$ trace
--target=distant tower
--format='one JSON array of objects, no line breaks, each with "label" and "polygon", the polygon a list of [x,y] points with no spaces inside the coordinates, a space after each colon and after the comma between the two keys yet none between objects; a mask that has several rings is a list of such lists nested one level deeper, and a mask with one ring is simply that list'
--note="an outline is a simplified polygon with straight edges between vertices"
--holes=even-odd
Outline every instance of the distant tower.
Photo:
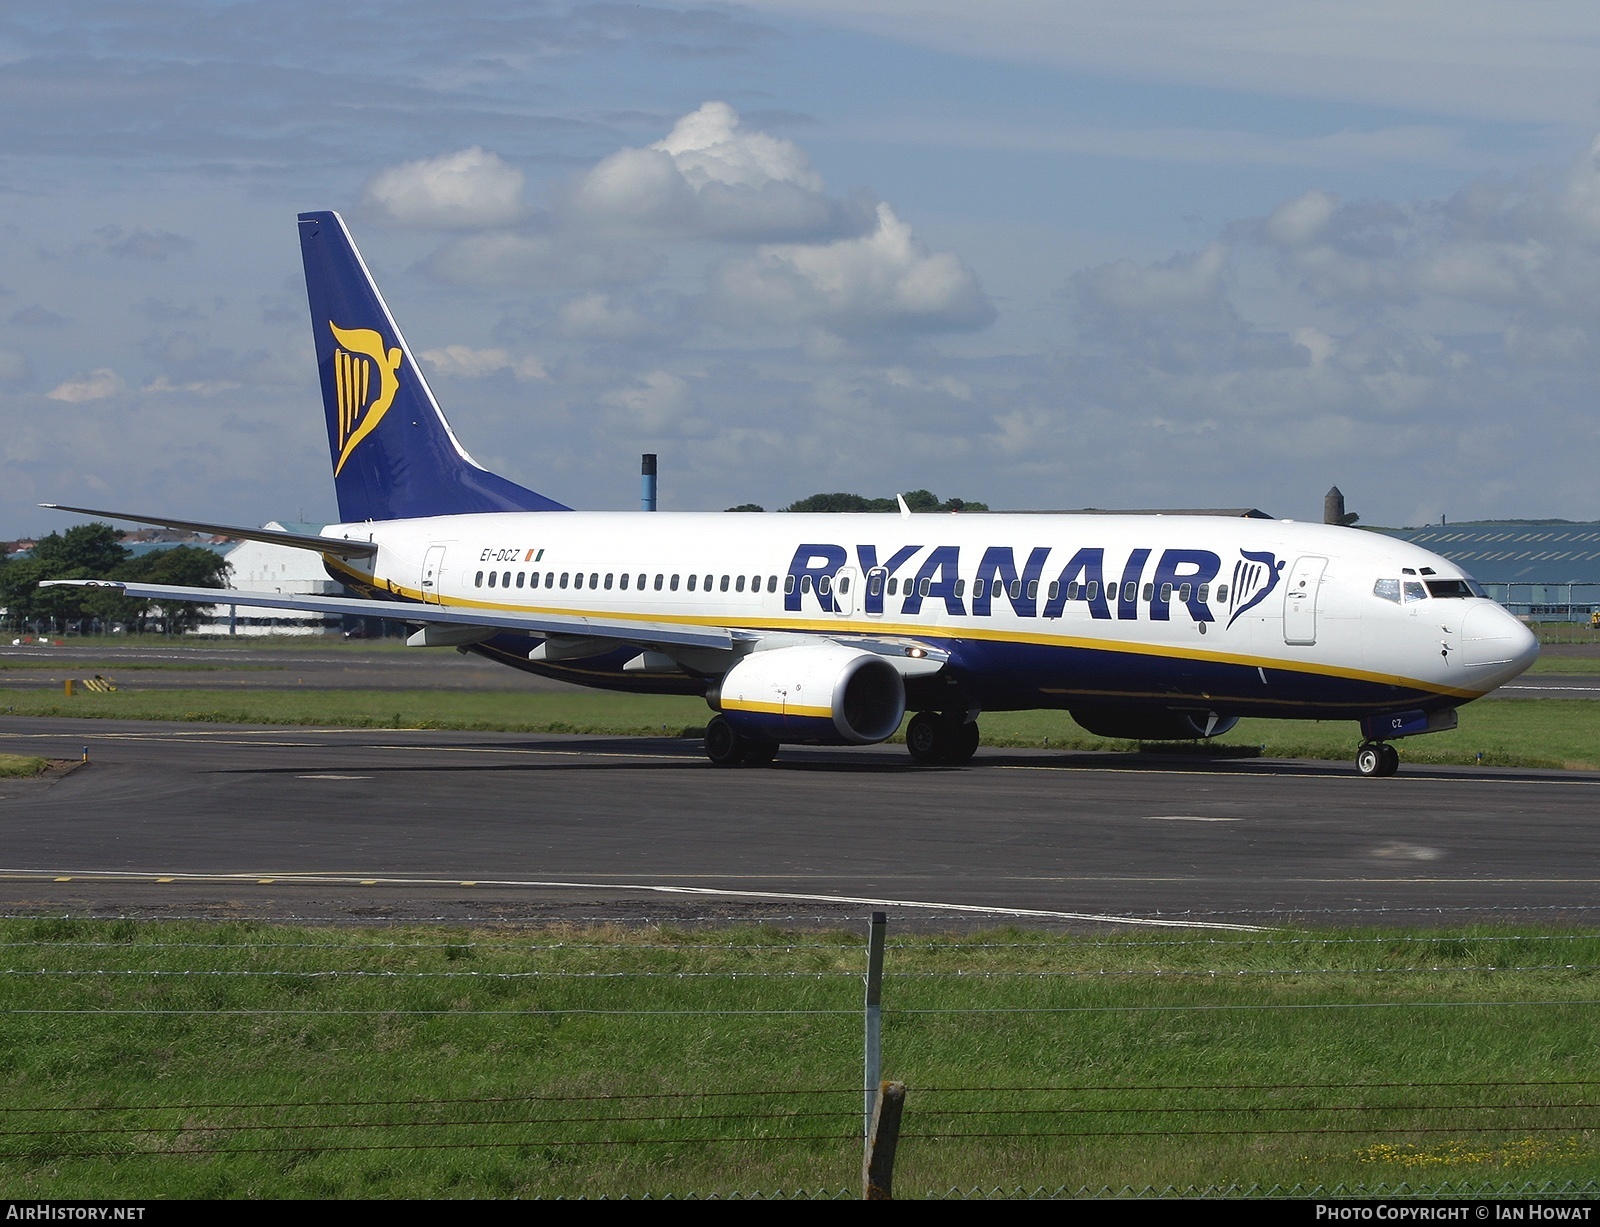
[{"label": "distant tower", "polygon": [[643,454],[641,468],[641,507],[643,511],[652,512],[657,511],[657,454]]},{"label": "distant tower", "polygon": [[1353,525],[1359,518],[1358,514],[1347,513],[1345,509],[1345,499],[1338,487],[1334,486],[1326,493],[1324,501],[1324,524],[1346,526]]}]

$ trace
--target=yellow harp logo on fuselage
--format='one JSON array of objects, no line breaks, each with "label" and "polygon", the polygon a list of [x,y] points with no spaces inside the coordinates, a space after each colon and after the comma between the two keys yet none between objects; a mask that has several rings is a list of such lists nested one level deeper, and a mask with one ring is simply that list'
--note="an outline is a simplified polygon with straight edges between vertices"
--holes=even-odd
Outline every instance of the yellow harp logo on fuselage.
[{"label": "yellow harp logo on fuselage", "polygon": [[[329,321],[329,328],[339,347],[333,355],[337,413],[338,460],[335,467],[336,478],[356,446],[375,429],[392,404],[399,387],[398,369],[403,356],[399,347],[387,348],[381,333],[371,329],[344,329]],[[375,366],[377,379],[372,379]]]}]

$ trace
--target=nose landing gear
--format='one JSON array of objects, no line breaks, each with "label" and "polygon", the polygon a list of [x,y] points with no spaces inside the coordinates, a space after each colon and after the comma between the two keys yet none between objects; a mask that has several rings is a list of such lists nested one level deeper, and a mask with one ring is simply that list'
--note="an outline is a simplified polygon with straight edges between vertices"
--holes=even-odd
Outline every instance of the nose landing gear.
[{"label": "nose landing gear", "polygon": [[1380,742],[1368,742],[1361,745],[1356,756],[1357,771],[1364,777],[1385,777],[1392,776],[1398,771],[1399,759],[1397,750],[1391,744]]}]

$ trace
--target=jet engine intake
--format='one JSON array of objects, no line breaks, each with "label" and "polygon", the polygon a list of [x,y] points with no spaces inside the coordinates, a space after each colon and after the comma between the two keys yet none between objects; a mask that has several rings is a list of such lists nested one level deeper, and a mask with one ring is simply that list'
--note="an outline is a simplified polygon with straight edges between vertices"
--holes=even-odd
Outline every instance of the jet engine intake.
[{"label": "jet engine intake", "polygon": [[900,674],[883,656],[827,641],[750,653],[731,668],[721,681],[716,703],[729,723],[743,736],[765,742],[821,744],[869,744],[885,741],[897,731],[905,713],[905,690]]}]

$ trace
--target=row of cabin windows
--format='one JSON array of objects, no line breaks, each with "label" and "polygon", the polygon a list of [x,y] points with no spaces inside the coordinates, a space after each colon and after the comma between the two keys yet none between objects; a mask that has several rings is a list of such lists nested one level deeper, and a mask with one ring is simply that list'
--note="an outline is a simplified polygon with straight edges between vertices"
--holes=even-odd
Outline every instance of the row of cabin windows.
[{"label": "row of cabin windows", "polygon": [[[648,573],[638,575],[607,573],[546,572],[543,576],[543,588],[628,590],[631,585],[638,590],[680,590],[680,575],[655,574],[652,585]],[[760,593],[765,578],[765,592],[776,593],[778,576],[723,576],[690,574],[687,578],[686,590],[721,591]],[[999,578],[989,581],[973,581],[973,597],[983,597],[986,582],[990,598],[1021,599],[1025,588],[1028,601],[1037,600],[1040,582],[1013,580],[1008,587]],[[540,572],[476,572],[475,587],[540,589]],[[1211,585],[1203,582],[1196,592],[1190,583],[1160,585],[1160,602],[1188,603],[1193,596],[1203,603],[1211,598]],[[1099,600],[1099,581],[1073,582],[1066,585],[1066,600]],[[1140,599],[1139,583],[1131,581],[1123,585],[1106,585],[1106,599],[1130,602]],[[887,577],[887,592],[889,596],[912,594],[914,581]],[[869,576],[868,592],[875,596],[884,594],[885,577],[876,571]],[[831,593],[834,578],[822,575],[816,582],[816,591],[823,596]],[[1056,601],[1062,592],[1060,582],[1052,580],[1047,589],[1047,600]],[[1157,597],[1154,583],[1144,583],[1142,597],[1147,603]],[[812,591],[812,576],[801,575],[798,588],[803,595]],[[919,583],[920,595],[925,598],[931,593],[932,580],[925,576]],[[792,595],[797,584],[794,575],[786,576],[784,592]],[[965,597],[967,580],[957,579],[954,596]],[[1215,589],[1216,600],[1227,601],[1228,585],[1222,584]],[[838,586],[840,593],[849,592],[849,576],[840,576]]]},{"label": "row of cabin windows", "polygon": [[[636,578],[628,573],[601,573],[545,572],[541,586],[540,572],[476,572],[474,587],[546,589],[611,589],[629,590],[630,585],[640,592],[648,589],[678,591],[682,576],[657,573],[651,585],[649,574],[639,573]],[[692,573],[687,578],[687,590],[693,592],[699,587],[710,593],[716,584],[721,592],[729,591],[759,593],[764,583],[767,593],[776,593],[778,576],[721,575],[719,586],[717,576],[708,574],[703,577]]]},{"label": "row of cabin windows", "polygon": [[[1022,599],[1025,586],[1028,601],[1037,600],[1040,581],[1013,580],[1008,586],[997,578],[991,581],[973,581],[973,598],[982,598],[987,584],[989,597],[997,599],[1008,595],[1013,600]],[[1178,602],[1187,603],[1194,597],[1203,603],[1211,598],[1211,584],[1202,582],[1197,591],[1190,583],[1160,585],[1160,602],[1170,602],[1176,594]],[[1085,583],[1071,582],[1066,585],[1066,599],[1094,602],[1100,596],[1100,584],[1097,580]],[[1137,582],[1131,581],[1123,585],[1106,585],[1106,600],[1120,599],[1129,602],[1139,599],[1140,588]],[[887,580],[887,595],[912,595],[915,581],[908,577],[903,582],[890,576]],[[879,572],[869,574],[868,592],[875,597],[885,592],[885,577]],[[819,594],[828,595],[831,589],[831,576],[817,578],[815,588]],[[1052,581],[1047,588],[1047,600],[1055,602],[1061,595],[1060,581]],[[916,589],[924,599],[931,594],[932,579],[923,576]],[[1143,584],[1143,599],[1148,602],[1156,598],[1156,586],[1151,581]],[[812,578],[804,574],[798,582],[802,594],[812,592]],[[954,596],[965,597],[967,580],[956,579]],[[1216,600],[1226,602],[1229,585],[1223,584],[1216,587]],[[785,587],[785,593],[794,593],[796,579],[789,575]],[[848,592],[849,577],[839,578],[838,588],[841,593]]]}]

